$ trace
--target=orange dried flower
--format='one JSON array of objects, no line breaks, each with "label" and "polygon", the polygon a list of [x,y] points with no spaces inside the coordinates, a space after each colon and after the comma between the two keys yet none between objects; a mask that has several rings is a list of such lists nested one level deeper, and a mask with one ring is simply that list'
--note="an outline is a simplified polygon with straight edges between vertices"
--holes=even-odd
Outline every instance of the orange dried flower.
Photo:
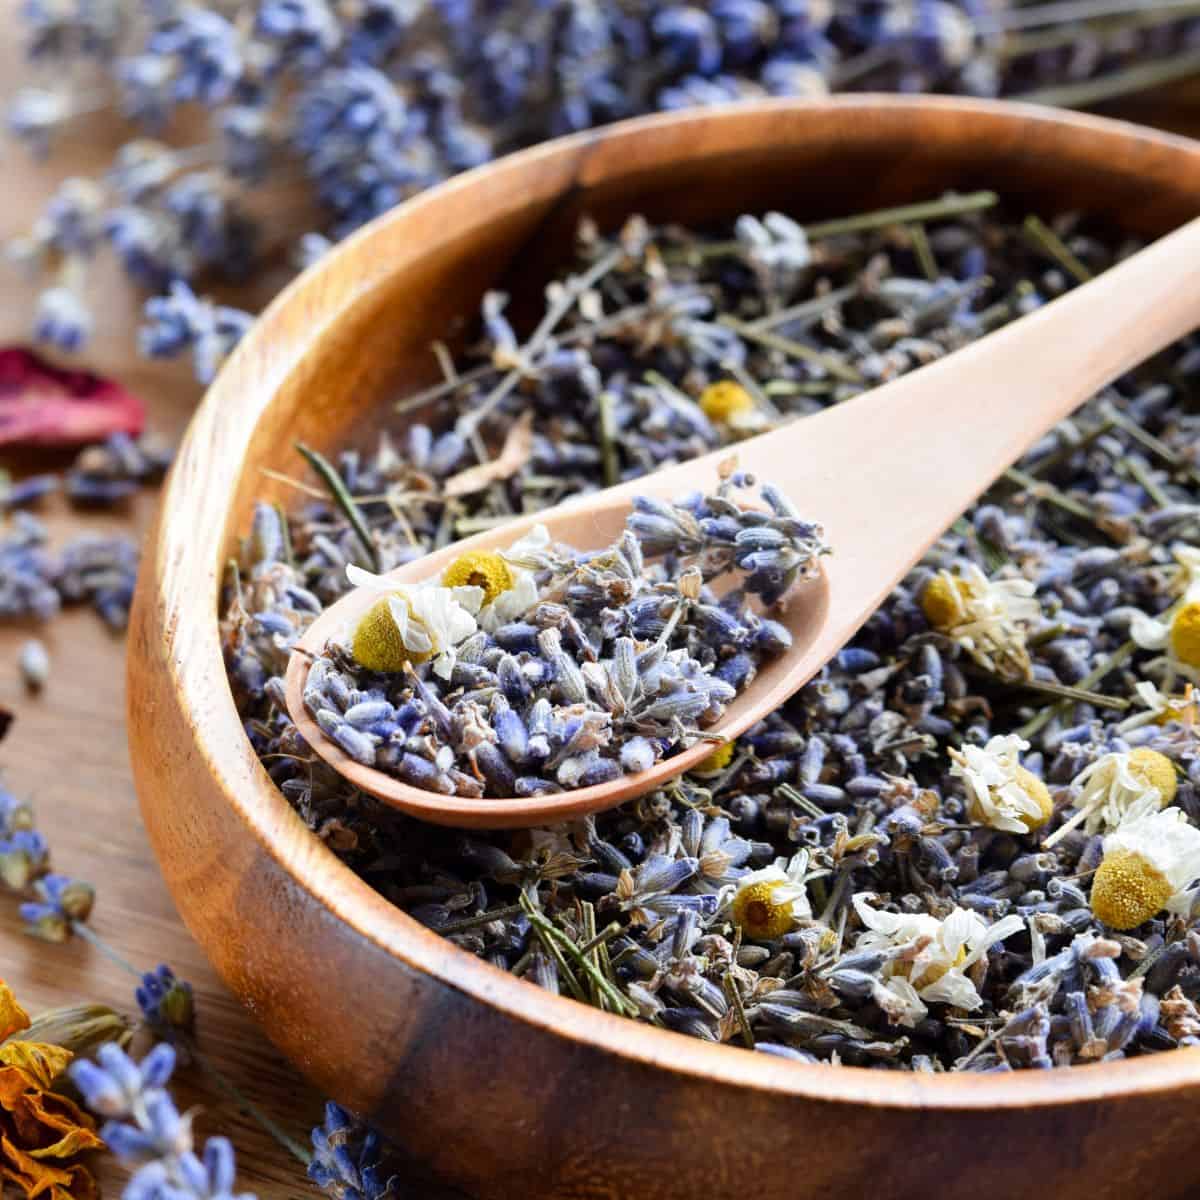
[{"label": "orange dried flower", "polygon": [[8,986],[0,979],[0,1185],[13,1184],[30,1200],[93,1200],[99,1194],[94,1178],[77,1157],[82,1153],[104,1147],[94,1129],[94,1122],[70,1099],[52,1090],[74,1055],[60,1046],[17,1040],[14,1035],[29,1027],[30,1021]]}]

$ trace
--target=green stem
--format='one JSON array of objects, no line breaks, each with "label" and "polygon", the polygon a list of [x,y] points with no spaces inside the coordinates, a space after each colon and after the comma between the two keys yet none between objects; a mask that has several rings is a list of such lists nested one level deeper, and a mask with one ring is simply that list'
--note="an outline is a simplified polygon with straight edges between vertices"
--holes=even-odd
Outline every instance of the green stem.
[{"label": "green stem", "polygon": [[1191,51],[1184,54],[1118,71],[1092,80],[1035,90],[1015,97],[1025,102],[1069,108],[1080,108],[1161,86],[1200,73],[1200,51]]},{"label": "green stem", "polygon": [[200,1053],[190,1037],[185,1042],[194,1062],[210,1080],[225,1096],[259,1124],[281,1147],[307,1168],[312,1159],[312,1154],[307,1148],[284,1132],[280,1126]]},{"label": "green stem", "polygon": [[1023,230],[1029,242],[1056,262],[1079,283],[1088,282],[1093,278],[1092,274],[1053,229],[1035,215],[1028,215],[1023,224]]},{"label": "green stem", "polygon": [[[1138,646],[1131,640],[1127,640],[1079,682],[1079,688],[1091,689],[1113,670],[1119,666],[1135,652]],[[1042,709],[1016,732],[1025,739],[1030,739],[1037,733],[1056,715],[1065,711],[1068,706],[1067,702],[1060,702]]]},{"label": "green stem", "polygon": [[908,224],[959,216],[992,208],[998,203],[998,195],[991,191],[978,191],[962,195],[949,195],[937,200],[885,208],[849,217],[810,224],[804,227],[808,237],[812,239],[871,230],[897,224]]},{"label": "green stem", "polygon": [[769,331],[760,329],[727,315],[722,315],[718,322],[733,330],[745,339],[810,363],[819,367],[829,374],[852,384],[861,384],[863,380],[859,372],[837,357]]},{"label": "green stem", "polygon": [[524,911],[520,904],[508,906],[449,923],[436,929],[439,935],[444,936],[472,929],[499,920],[517,915]]},{"label": "green stem", "polygon": [[348,520],[367,556],[369,564],[373,570],[378,571],[380,566],[377,549],[372,539],[364,517],[336,469],[325,457],[302,442],[297,442],[296,448],[326,485],[336,503]]},{"label": "green stem", "polygon": [[140,983],[142,978],[142,973],[82,921],[72,920],[71,925],[72,931],[95,948],[112,962]]},{"label": "green stem", "polygon": [[912,239],[914,253],[921,268],[927,279],[931,282],[936,282],[939,276],[938,266],[924,224],[916,221],[909,228]]}]

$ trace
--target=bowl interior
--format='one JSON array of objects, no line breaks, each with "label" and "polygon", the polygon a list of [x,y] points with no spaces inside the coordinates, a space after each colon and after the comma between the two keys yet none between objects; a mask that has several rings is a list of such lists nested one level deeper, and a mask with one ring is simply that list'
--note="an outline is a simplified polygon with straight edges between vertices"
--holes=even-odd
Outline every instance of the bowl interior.
[{"label": "bowl interior", "polygon": [[[1153,235],[1181,224],[1200,209],[1200,146],[1118,123],[999,104],[854,96],[825,104],[781,103],[641,120],[527,152],[429,192],[353,236],[281,295],[234,355],[199,413],[169,487],[157,549],[156,614],[183,719],[231,810],[298,889],[315,898],[327,912],[412,969],[438,976],[461,996],[503,1009],[508,1016],[672,1072],[879,1104],[950,1104],[949,1083],[959,1084],[953,1103],[975,1107],[1082,1099],[1108,1092],[1137,1076],[1146,1088],[1162,1087],[1171,1070],[1148,1060],[1046,1074],[1066,1079],[913,1080],[853,1068],[816,1074],[738,1051],[704,1045],[579,1007],[504,975],[424,930],[378,897],[304,830],[255,758],[237,720],[227,683],[214,684],[211,662],[219,660],[215,603],[223,568],[259,499],[295,505],[296,491],[263,471],[298,475],[297,439],[327,452],[368,441],[381,425],[397,426],[387,401],[439,378],[431,342],[459,345],[472,336],[482,293],[496,287],[527,303],[568,256],[578,222],[585,215],[611,230],[634,212],[656,220],[708,225],[772,208],[809,221],[988,187],[1044,216],[1079,207],[1131,232]],[[193,907],[188,920],[235,989],[263,1010],[277,1001],[251,964],[224,946],[221,920]],[[346,1079],[347,1065],[295,1035],[292,1052],[323,1080]],[[193,522],[186,501],[203,510]]]}]

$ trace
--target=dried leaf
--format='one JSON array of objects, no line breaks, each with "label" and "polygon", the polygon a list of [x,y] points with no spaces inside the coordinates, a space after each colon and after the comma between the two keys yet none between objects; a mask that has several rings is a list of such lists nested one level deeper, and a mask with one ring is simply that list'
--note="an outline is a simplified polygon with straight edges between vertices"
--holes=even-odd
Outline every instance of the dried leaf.
[{"label": "dried leaf", "polygon": [[509,479],[529,461],[533,444],[533,412],[527,409],[510,429],[498,456],[492,460],[466,469],[448,478],[443,487],[444,496],[454,498],[480,491],[491,483]]},{"label": "dried leaf", "polygon": [[146,414],[142,402],[114,381],[88,372],[64,370],[53,366],[31,351],[17,347],[0,348],[0,446],[75,446],[101,441],[113,433],[141,434]]},{"label": "dried leaf", "polygon": [[18,1002],[10,987],[0,979],[0,1043],[15,1033],[28,1028],[31,1020]]}]

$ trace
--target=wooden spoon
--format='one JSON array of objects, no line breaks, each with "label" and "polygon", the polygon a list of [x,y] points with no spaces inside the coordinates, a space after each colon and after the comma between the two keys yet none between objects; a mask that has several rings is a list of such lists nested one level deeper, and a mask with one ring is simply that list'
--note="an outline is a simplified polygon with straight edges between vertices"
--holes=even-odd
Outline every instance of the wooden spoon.
[{"label": "wooden spoon", "polygon": [[[745,442],[505,524],[432,553],[387,574],[398,584],[433,578],[464,551],[502,549],[540,522],[555,540],[584,550],[605,547],[620,533],[635,493],[669,498],[694,489],[713,490],[718,464],[736,454],[738,466],[781,488],[805,518],[821,522],[833,551],[819,579],[796,586],[781,617],[794,640],[788,653],[762,664],[753,682],[733,700],[711,732],[730,740],[776,709],[841,648],[946,527],[1029,446],[1098,390],[1200,324],[1200,217],[1064,296],[931,365],[848,401]],[[351,760],[321,732],[301,700],[310,656],[347,629],[380,597],[377,591],[357,588],[326,610],[307,630],[290,662],[286,678],[288,711],[312,748],[354,785],[421,819],[442,825],[489,828],[520,827],[577,818],[655,789],[712,754],[713,742],[701,741],[642,772],[600,785],[530,798],[468,799],[427,792]]]}]

